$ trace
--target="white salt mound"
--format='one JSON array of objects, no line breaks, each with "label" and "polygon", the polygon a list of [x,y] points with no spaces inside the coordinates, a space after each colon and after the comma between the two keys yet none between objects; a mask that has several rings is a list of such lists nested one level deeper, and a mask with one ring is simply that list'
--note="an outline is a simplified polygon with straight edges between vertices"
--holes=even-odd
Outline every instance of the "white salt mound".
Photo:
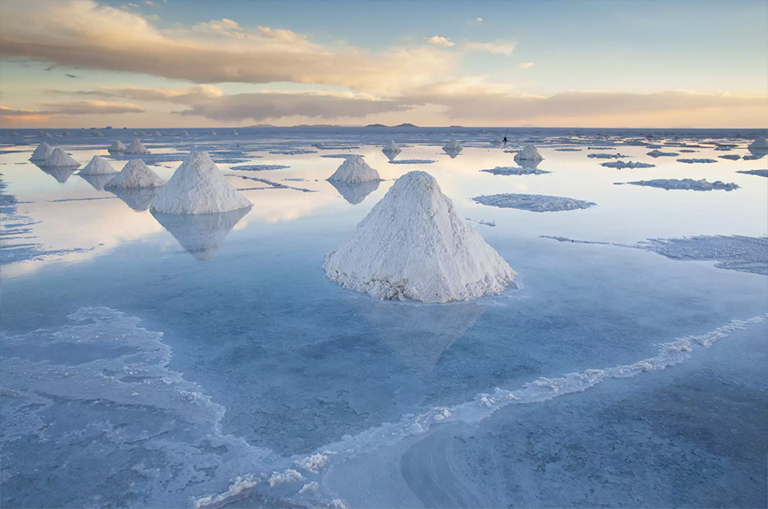
[{"label": "white salt mound", "polygon": [[522,166],[524,165],[519,162],[522,161],[536,163],[543,161],[543,157],[536,148],[535,146],[531,145],[526,145],[523,150],[515,155],[515,161]]},{"label": "white salt mound", "polygon": [[762,137],[758,137],[750,144],[748,148],[752,150],[768,150],[768,138]]},{"label": "white salt mound", "polygon": [[402,151],[401,150],[396,144],[393,139],[389,139],[391,140],[383,147],[382,151],[386,154],[398,154]]},{"label": "white salt mound", "polygon": [[153,135],[153,136],[157,136],[158,137],[162,136],[162,133],[158,132],[160,131],[155,131]]},{"label": "white salt mound", "polygon": [[453,138],[442,148],[446,151],[450,152],[452,151],[456,152],[461,151],[463,147],[462,147],[456,139]]},{"label": "white salt mound", "polygon": [[18,135],[18,133],[14,130],[15,131],[11,131],[10,136],[17,137]]},{"label": "white salt mound", "polygon": [[105,189],[110,188],[146,188],[163,186],[167,183],[162,179],[140,159],[133,159],[127,163],[119,173],[110,181],[105,185]]},{"label": "white salt mound", "polygon": [[188,132],[185,130],[183,131],[182,132],[182,136],[188,136]]},{"label": "white salt mound", "polygon": [[114,174],[118,172],[111,166],[111,164],[100,156],[96,155],[91,160],[79,173],[79,175],[105,175]]},{"label": "white salt mound", "polygon": [[213,130],[211,131],[211,135],[215,135],[213,136],[217,135],[216,131],[214,130]]},{"label": "white salt mound", "polygon": [[365,161],[361,155],[352,155],[345,159],[333,175],[326,180],[333,182],[368,182],[381,180],[377,171],[369,166]]},{"label": "white salt mound", "polygon": [[206,152],[191,152],[184,162],[178,168],[165,187],[158,193],[151,206],[151,212],[171,214],[204,214],[219,213],[252,207],[251,202],[241,195],[225,178]]},{"label": "white salt mound", "polygon": [[125,154],[149,154],[150,152],[138,139],[134,139],[130,144],[124,151]]},{"label": "white salt mound", "polygon": [[49,168],[75,168],[79,166],[78,162],[60,148],[55,148],[48,158],[46,158],[40,165]]},{"label": "white salt mound", "polygon": [[49,145],[45,142],[42,142],[33,152],[30,158],[31,161],[43,161],[49,157],[53,153],[54,148]]},{"label": "white salt mound", "polygon": [[103,134],[99,131],[94,130],[93,132],[92,130],[92,136],[97,137],[103,137]]},{"label": "white salt mound", "polygon": [[344,287],[382,299],[408,299],[432,303],[466,300],[502,292],[506,286],[513,283],[516,274],[498,253],[485,242],[479,232],[458,216],[451,200],[443,195],[435,179],[426,172],[414,171],[399,178],[383,198],[358,225],[355,231],[341,243],[337,249],[326,256],[324,267],[328,278]]},{"label": "white salt mound", "polygon": [[111,146],[109,147],[108,152],[112,153],[117,152],[124,152],[126,149],[126,147],[120,140],[113,142]]}]

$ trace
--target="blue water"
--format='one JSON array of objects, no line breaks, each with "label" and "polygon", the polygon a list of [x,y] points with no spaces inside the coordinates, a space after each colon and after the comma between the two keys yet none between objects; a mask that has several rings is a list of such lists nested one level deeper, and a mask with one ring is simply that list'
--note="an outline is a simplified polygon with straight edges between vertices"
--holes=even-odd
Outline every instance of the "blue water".
[{"label": "blue water", "polygon": [[[443,131],[397,135],[406,146],[398,159],[433,159],[434,165],[392,165],[380,151],[382,135],[356,131],[316,136],[279,130],[263,136],[163,138],[146,143],[158,155],[206,145],[240,160],[219,167],[255,206],[246,216],[192,224],[159,220],[73,174],[62,183],[26,161],[34,146],[0,156],[2,177],[17,200],[15,215],[31,218],[27,236],[39,254],[3,264],[1,324],[2,506],[36,507],[79,506],[189,506],[202,497],[224,494],[237,477],[249,476],[254,485],[218,505],[272,506],[280,501],[325,506],[338,498],[351,507],[648,506],[753,506],[766,504],[765,419],[768,414],[764,321],[698,352],[683,364],[541,403],[505,408],[474,424],[454,422],[399,439],[354,439],[367,447],[353,452],[334,445],[436,407],[455,407],[497,387],[513,389],[538,378],[632,363],[655,356],[659,343],[711,331],[732,320],[763,316],[768,310],[767,277],[716,268],[713,262],[679,261],[632,248],[556,242],[541,235],[623,243],[691,235],[765,235],[768,204],[764,179],[734,172],[765,167],[765,159],[685,166],[670,158],[649,159],[646,147],[620,146],[634,160],[653,161],[657,168],[616,171],[587,158],[587,140],[581,152],[558,152],[556,140],[539,140],[547,175],[497,176],[478,170],[512,165],[512,155],[481,140],[488,134],[473,132],[455,160],[441,151]],[[414,168],[431,172],[459,209],[521,276],[522,288],[472,302],[437,305],[378,301],[339,287],[325,278],[321,261],[387,191],[394,178]],[[342,160],[322,154],[361,153],[386,181],[355,204],[325,181]],[[470,201],[474,196],[504,192],[557,195],[597,202],[592,209],[547,213],[485,207]],[[738,183],[742,189],[704,193],[615,186],[613,182],[685,176]],[[329,447],[334,454],[318,472],[300,470],[304,480],[270,486],[266,479]],[[74,137],[54,139],[83,164],[112,141]],[[238,164],[281,164],[288,169],[257,171],[230,170]],[[151,167],[167,180],[178,163],[163,161]],[[269,154],[277,147],[317,150],[306,155]],[[314,192],[275,187],[237,176],[255,177]],[[312,480],[319,484],[316,493],[298,491]],[[715,157],[719,152],[703,147],[695,157]],[[315,140],[343,148],[313,149]]]}]

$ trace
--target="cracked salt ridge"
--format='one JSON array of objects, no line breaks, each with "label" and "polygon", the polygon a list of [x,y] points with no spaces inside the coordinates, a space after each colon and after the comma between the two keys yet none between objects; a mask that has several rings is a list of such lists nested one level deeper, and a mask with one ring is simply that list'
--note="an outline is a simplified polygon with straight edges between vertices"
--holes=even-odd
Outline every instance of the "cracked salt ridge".
[{"label": "cracked salt ridge", "polygon": [[438,162],[434,160],[418,159],[404,159],[402,160],[393,160],[389,161],[389,164],[430,164]]},{"label": "cracked salt ridge", "polygon": [[558,236],[540,236],[562,242],[603,245],[639,249],[653,252],[675,260],[706,261],[715,261],[716,268],[763,275],[768,275],[768,237],[750,237],[734,235],[735,236],[698,236],[679,239],[649,239],[633,245],[605,242],[576,240]]},{"label": "cracked salt ridge", "polygon": [[741,187],[734,183],[725,183],[721,181],[708,182],[706,179],[696,180],[687,178],[685,179],[655,179],[644,181],[636,181],[624,183],[615,183],[615,185],[633,185],[659,188],[667,190],[682,190],[705,191],[719,190],[732,191]]},{"label": "cracked salt ridge", "polygon": [[[417,415],[405,415],[398,423],[386,423],[366,430],[354,436],[344,436],[341,440],[320,448],[323,452],[306,459],[322,456],[322,464],[316,471],[325,466],[343,462],[360,455],[369,454],[377,449],[394,445],[409,437],[426,434],[436,425],[452,422],[477,423],[489,417],[498,410],[513,404],[527,404],[544,402],[561,396],[585,391],[609,379],[631,378],[647,372],[660,371],[688,360],[697,349],[709,348],[719,340],[728,337],[731,332],[745,329],[749,325],[765,322],[765,314],[742,320],[732,320],[726,324],[702,335],[680,337],[671,342],[659,344],[658,355],[632,363],[601,369],[589,369],[579,372],[569,373],[557,378],[539,378],[514,390],[504,389],[497,387],[490,393],[480,393],[471,401],[449,407],[436,407]],[[247,496],[247,491],[258,486],[258,481],[245,486],[239,477],[226,493],[195,500],[195,509],[220,507],[233,500]],[[284,474],[294,475],[289,469],[283,474],[274,472],[281,480]],[[228,498],[229,493],[234,493],[236,498]],[[304,494],[304,486],[296,493]]]},{"label": "cracked salt ridge", "polygon": [[262,165],[245,165],[231,166],[229,170],[250,171],[256,171],[277,170],[290,168],[290,166],[284,165],[275,164],[271,165],[266,164]]},{"label": "cracked salt ridge", "polygon": [[768,170],[761,169],[757,169],[755,170],[745,170],[737,171],[737,173],[759,176],[764,177],[768,177]]},{"label": "cracked salt ridge", "polygon": [[253,177],[232,174],[228,174],[224,176],[238,177],[244,179],[256,181],[264,183],[274,188],[279,188],[290,189],[308,193],[315,192],[319,192],[316,190],[306,189],[287,185],[261,178]]},{"label": "cracked salt ridge", "polygon": [[536,175],[552,173],[548,171],[535,168],[525,167],[496,167],[492,169],[485,169],[479,171],[490,173],[496,175]]},{"label": "cracked salt ridge", "polygon": [[596,203],[563,197],[559,197],[543,195],[515,194],[499,194],[495,195],[485,195],[473,198],[472,200],[480,204],[502,208],[512,208],[536,212],[546,212],[585,209],[596,205]]}]

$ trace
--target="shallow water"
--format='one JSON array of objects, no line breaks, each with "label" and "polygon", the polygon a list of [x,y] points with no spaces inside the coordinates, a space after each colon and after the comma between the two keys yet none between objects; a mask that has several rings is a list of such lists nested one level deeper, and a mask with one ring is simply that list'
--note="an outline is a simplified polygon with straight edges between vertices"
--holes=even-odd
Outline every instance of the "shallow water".
[{"label": "shallow water", "polygon": [[[453,159],[441,149],[449,130],[425,129],[395,131],[394,139],[404,148],[395,160],[433,160],[428,164],[391,164],[380,149],[391,135],[363,129],[255,129],[238,135],[141,137],[153,154],[146,163],[167,181],[188,149],[209,149],[227,178],[255,205],[244,217],[157,218],[147,211],[151,195],[116,196],[78,175],[50,175],[26,160],[39,141],[32,133],[20,140],[3,136],[0,170],[8,193],[20,202],[2,218],[7,228],[27,218],[18,239],[3,239],[0,356],[3,506],[222,506],[327,505],[338,499],[350,507],[649,506],[762,506],[766,505],[765,422],[768,415],[765,344],[768,289],[765,276],[715,268],[715,261],[679,261],[642,250],[607,245],[558,242],[548,236],[631,245],[646,239],[712,235],[767,235],[768,197],[765,178],[736,171],[766,168],[766,160],[718,160],[717,164],[682,164],[673,157],[648,157],[649,147],[575,136],[563,144],[560,131],[516,132],[512,149],[535,137],[547,175],[495,175],[479,170],[515,166],[512,155],[486,141],[499,136],[470,129],[453,133],[465,148]],[[523,288],[475,301],[440,305],[377,301],[338,287],[325,278],[321,262],[402,174],[415,168],[430,172],[459,209],[520,275]],[[660,345],[756,316],[755,322],[726,333],[709,347],[699,344],[678,363],[625,378],[603,378],[592,372],[654,358]],[[480,205],[473,197],[505,193],[540,194],[596,202],[588,209],[541,213]],[[386,181],[361,189],[340,189],[325,181],[343,160],[322,155],[362,154]],[[501,398],[541,378],[553,381],[571,372],[589,373],[589,384],[527,401]],[[654,178],[722,180],[740,185],[735,191],[675,191],[613,184]],[[117,139],[130,143],[133,134],[116,131],[99,140],[85,135],[52,139],[83,165]],[[595,144],[610,147],[655,168],[614,170],[587,156]],[[687,142],[737,141],[731,153],[746,155],[748,142],[731,132],[697,134]],[[283,165],[289,168],[256,171],[231,169],[239,165]],[[691,157],[716,158],[723,153],[708,144]],[[286,482],[272,474],[294,468],[303,479]],[[319,453],[317,468],[295,462]],[[22,252],[8,246],[28,243]],[[118,170],[125,162],[109,159]]]}]

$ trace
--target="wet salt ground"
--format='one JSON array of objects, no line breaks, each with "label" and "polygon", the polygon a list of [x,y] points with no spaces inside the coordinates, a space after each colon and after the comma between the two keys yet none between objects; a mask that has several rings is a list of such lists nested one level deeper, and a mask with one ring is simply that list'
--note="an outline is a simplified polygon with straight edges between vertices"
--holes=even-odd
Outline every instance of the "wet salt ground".
[{"label": "wet salt ground", "polygon": [[[337,446],[319,475],[303,470],[304,482],[254,485],[235,505],[273,505],[280,496],[298,503],[325,504],[339,498],[356,507],[617,505],[642,506],[765,506],[765,438],[766,388],[765,323],[750,325],[676,367],[626,380],[612,380],[583,392],[544,402],[503,408],[475,424],[449,423],[393,442],[391,436],[367,437],[365,432],[437,406],[457,406],[497,387],[513,389],[538,378],[629,363],[655,356],[657,344],[767,312],[765,277],[714,268],[713,262],[681,262],[637,250],[556,242],[541,235],[621,242],[700,234],[765,234],[765,180],[734,171],[764,167],[763,161],[724,161],[701,168],[658,159],[650,170],[608,170],[582,152],[560,152],[543,145],[545,175],[503,176],[481,174],[478,170],[514,164],[501,149],[469,147],[452,160],[436,146],[406,147],[399,157],[439,160],[426,166],[467,218],[497,221],[497,228],[477,227],[521,276],[525,288],[496,297],[442,306],[377,302],[329,284],[320,268],[323,258],[389,188],[390,180],[352,207],[324,180],[341,162],[318,153],[292,156],[269,155],[242,164],[286,164],[291,169],[241,173],[270,179],[301,178],[313,194],[286,189],[244,191],[255,207],[232,230],[212,257],[203,262],[191,255],[148,213],[135,213],[118,199],[54,202],[62,199],[108,197],[74,175],[63,186],[34,166],[16,165],[26,154],[2,154],[0,171],[20,202],[19,212],[43,222],[34,226],[38,242],[48,249],[90,248],[94,250],[3,266],[2,387],[19,395],[3,396],[3,502],[10,506],[85,505],[183,506],[200,497],[225,493],[235,477],[295,468],[292,460],[324,450],[348,434],[356,452]],[[104,306],[143,320],[138,326],[165,334],[147,342],[171,348],[169,365],[141,376],[119,372],[136,361],[119,338],[115,349],[45,343],[70,323],[66,316],[84,306]],[[591,209],[543,214],[473,205],[472,196],[508,192],[550,194],[597,202]],[[738,182],[742,189],[711,195],[614,186],[617,181],[685,177]],[[390,165],[376,147],[359,145],[370,164],[389,180],[410,169],[409,165]],[[171,393],[165,400],[148,381],[170,377],[164,370],[177,373],[180,405]],[[104,322],[99,338],[138,333],[113,316]],[[102,359],[106,379],[85,376],[95,359]],[[646,147],[620,146],[621,151],[645,162]],[[297,494],[310,479],[320,482],[317,495]],[[68,149],[82,163],[99,151]],[[261,184],[229,177],[238,188]],[[53,331],[19,338],[42,326]],[[153,166],[166,179],[173,169]],[[190,402],[181,392],[202,394]]]}]

